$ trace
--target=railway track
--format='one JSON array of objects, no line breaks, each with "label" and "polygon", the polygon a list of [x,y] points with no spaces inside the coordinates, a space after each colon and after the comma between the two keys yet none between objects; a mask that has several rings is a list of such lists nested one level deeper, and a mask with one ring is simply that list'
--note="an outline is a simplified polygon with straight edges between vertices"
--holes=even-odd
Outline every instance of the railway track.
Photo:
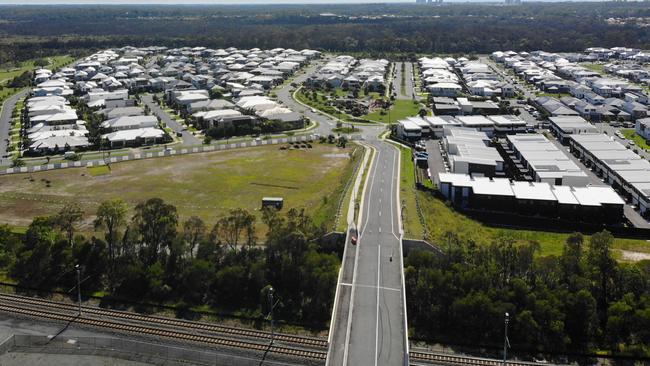
[{"label": "railway track", "polygon": [[[42,318],[58,321],[69,322],[139,335],[162,337],[176,341],[181,341],[204,345],[219,346],[253,351],[268,352],[279,355],[303,358],[315,360],[326,360],[326,349],[309,349],[303,348],[308,337],[295,336],[284,334],[274,335],[274,340],[290,342],[294,337],[300,347],[273,344],[269,347],[270,333],[246,329],[157,317],[152,317],[120,311],[99,309],[91,307],[82,307],[82,311],[90,313],[97,311],[94,315],[108,317],[113,320],[99,319],[62,313],[57,311],[51,311],[51,308],[68,311],[76,311],[76,305],[12,295],[1,294],[0,299],[0,311],[31,317]],[[230,337],[204,334],[196,334],[196,330],[208,331],[225,334]],[[238,340],[231,336],[249,337],[258,340]],[[123,320],[135,320],[144,324],[126,324]],[[165,329],[160,326],[167,326],[176,327],[181,329]]]},{"label": "railway track", "polygon": [[[82,306],[82,311],[85,316],[77,317],[78,305],[11,294],[0,294],[0,311],[27,316],[80,324],[134,334],[162,337],[172,340],[189,342],[204,345],[220,346],[262,352],[266,351],[280,355],[317,360],[325,360],[327,353],[327,340],[318,338],[276,333],[273,337],[276,342],[270,348],[268,342],[271,338],[270,332],[178,319],[144,315],[130,312]],[[415,363],[457,366],[503,366],[502,360],[448,354],[410,351],[410,360]],[[526,366],[541,365],[538,363],[515,361],[507,361],[509,366]],[[212,334],[200,334],[195,331],[220,334],[220,336]],[[249,340],[239,340],[235,337],[248,338]],[[258,341],[264,339],[264,343]]]},{"label": "railway track", "polygon": [[[474,357],[437,353],[419,352],[411,351],[409,355],[412,362],[423,362],[427,364],[433,363],[437,365],[464,366],[503,366],[504,364],[502,360],[491,359],[487,358]],[[532,366],[549,365],[539,363],[516,361],[507,361],[507,366]]]},{"label": "railway track", "polygon": [[[143,322],[165,326],[186,328],[200,331],[252,338],[262,338],[271,339],[271,333],[264,331],[220,325],[203,322],[199,322],[163,317],[142,315],[137,313],[86,306],[82,306],[82,310],[85,314],[89,314],[126,320]],[[0,294],[0,302],[7,301],[14,303],[18,302],[20,303],[77,312],[78,305],[73,304],[9,294]],[[328,345],[326,339],[279,333],[275,333],[273,337],[275,341],[296,344],[303,346],[326,349]]]}]

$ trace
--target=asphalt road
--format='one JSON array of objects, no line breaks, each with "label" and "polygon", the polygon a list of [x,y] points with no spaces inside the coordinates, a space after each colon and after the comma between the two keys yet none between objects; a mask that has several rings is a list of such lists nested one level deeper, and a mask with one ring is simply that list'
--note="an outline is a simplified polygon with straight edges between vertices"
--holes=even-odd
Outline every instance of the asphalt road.
[{"label": "asphalt road", "polygon": [[502,80],[514,86],[514,87],[519,93],[523,94],[526,99],[534,99],[536,96],[534,92],[532,92],[524,86],[522,84],[516,77],[512,76],[505,72],[502,66],[497,65],[493,60],[488,57],[480,57],[478,61],[488,64],[496,74],[500,76]]},{"label": "asphalt road", "polygon": [[181,132],[182,136],[182,146],[192,146],[201,145],[202,141],[196,137],[187,129],[183,130],[184,126],[175,120],[156,103],[153,101],[153,97],[150,95],[144,95],[140,98],[144,104],[147,105],[153,114],[160,118],[160,120],[173,130],[175,132]]},{"label": "asphalt road", "polygon": [[[329,365],[403,365],[405,357],[405,313],[401,278],[403,271],[400,244],[399,204],[396,194],[399,189],[399,153],[395,147],[377,138],[386,126],[359,126],[363,139],[378,150],[367,178],[367,184],[359,227],[359,239],[356,247],[348,242],[339,284],[335,320],[332,329]],[[290,85],[286,85],[275,92],[278,100],[288,107],[319,123],[316,133],[329,134],[336,123],[335,119],[315,112],[292,99]],[[293,83],[300,84],[318,69],[322,61],[307,68],[303,74],[294,79]]]},{"label": "asphalt road", "polygon": [[7,153],[7,148],[8,146],[7,141],[10,136],[10,127],[13,111],[17,102],[27,94],[28,90],[24,90],[16,94],[15,94],[4,101],[1,114],[0,115],[0,166],[10,165],[11,161],[9,158],[4,158]]},{"label": "asphalt road", "polygon": [[343,365],[404,365],[405,337],[403,297],[403,291],[401,279],[403,268],[400,247],[400,229],[399,216],[400,204],[395,193],[399,190],[399,154],[396,148],[384,142],[375,140],[368,143],[378,150],[367,179],[367,185],[360,219],[358,243],[355,248],[356,254],[352,286],[351,305],[351,315],[348,319],[346,334],[346,345],[344,352]]},{"label": "asphalt road", "polygon": [[327,135],[331,133],[331,129],[336,127],[336,122],[328,117],[319,113],[313,112],[311,108],[305,107],[293,99],[292,92],[296,89],[291,84],[301,85],[308,77],[317,71],[317,69],[325,62],[321,60],[312,64],[312,65],[305,69],[303,74],[299,75],[293,79],[292,83],[287,84],[275,91],[278,100],[287,107],[295,112],[300,113],[319,124],[319,125],[313,132],[323,135]]}]

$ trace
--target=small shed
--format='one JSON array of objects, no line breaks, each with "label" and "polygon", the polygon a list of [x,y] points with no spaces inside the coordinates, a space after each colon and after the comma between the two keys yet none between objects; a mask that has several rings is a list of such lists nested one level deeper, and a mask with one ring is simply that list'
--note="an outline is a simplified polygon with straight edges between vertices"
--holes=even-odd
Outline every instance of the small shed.
[{"label": "small shed", "polygon": [[283,198],[279,197],[264,197],[262,200],[262,208],[271,207],[275,208],[279,210],[282,209],[283,205]]}]

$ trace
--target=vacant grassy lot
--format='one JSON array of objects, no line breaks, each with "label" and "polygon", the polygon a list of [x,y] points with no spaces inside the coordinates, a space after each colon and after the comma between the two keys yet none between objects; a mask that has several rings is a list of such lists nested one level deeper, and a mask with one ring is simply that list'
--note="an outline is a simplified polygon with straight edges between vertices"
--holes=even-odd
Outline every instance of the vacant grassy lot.
[{"label": "vacant grassy lot", "polygon": [[594,63],[582,63],[582,66],[592,71],[597,72],[603,74],[605,73],[604,66],[604,64]]},{"label": "vacant grassy lot", "polygon": [[380,109],[361,117],[362,118],[378,122],[387,123],[394,123],[398,121],[407,117],[417,116],[420,110],[419,103],[415,103],[411,100],[395,100],[393,106],[390,111],[390,113],[382,114]]},{"label": "vacant grassy lot", "polygon": [[[290,150],[280,150],[278,146],[272,146],[126,162],[112,165],[109,173],[80,168],[51,171],[32,174],[23,174],[0,177],[0,222],[20,226],[27,226],[34,216],[54,214],[67,202],[75,201],[81,204],[87,215],[85,229],[90,231],[90,223],[99,203],[107,199],[119,197],[125,200],[131,207],[148,198],[159,197],[177,206],[181,221],[192,215],[197,215],[211,225],[220,217],[225,216],[230,209],[243,208],[259,215],[262,196],[284,196],[286,211],[291,208],[305,208],[320,223],[332,224],[342,189],[360,152],[351,159],[350,154],[357,146],[351,144],[345,149],[315,143],[312,149]],[[263,230],[261,223],[257,228]]]}]

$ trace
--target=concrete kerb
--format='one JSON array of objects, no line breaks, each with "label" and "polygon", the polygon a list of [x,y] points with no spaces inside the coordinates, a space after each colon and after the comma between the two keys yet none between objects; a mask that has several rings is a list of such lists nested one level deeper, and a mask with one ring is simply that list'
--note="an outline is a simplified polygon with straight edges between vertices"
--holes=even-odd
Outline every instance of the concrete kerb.
[{"label": "concrete kerb", "polygon": [[363,179],[363,176],[368,165],[368,161],[371,155],[374,156],[374,151],[367,145],[363,143],[359,142],[359,145],[364,148],[364,156],[362,161],[361,168],[357,173],[350,200],[348,209],[347,222],[349,226],[353,223],[355,215],[355,203],[359,188]]},{"label": "concrete kerb", "polygon": [[403,299],[404,319],[404,342],[405,348],[404,352],[405,356],[404,362],[404,366],[409,366],[409,349],[410,349],[408,333],[408,321],[407,312],[405,280],[403,260],[404,262],[403,251],[403,239],[404,235],[403,224],[401,214],[400,187],[401,185],[401,150],[396,148],[398,156],[398,173],[396,189],[396,199],[400,207],[398,211],[398,218],[400,234],[399,244],[400,258],[402,266],[401,277],[401,284],[403,291],[402,295]]},{"label": "concrete kerb", "polygon": [[[343,364],[347,366],[349,340],[351,329],[351,318],[356,290],[356,283],[358,263],[359,253],[359,247],[358,242],[355,248],[355,257],[352,284],[348,314],[348,320],[346,332],[344,355],[344,360]],[[363,206],[365,193],[367,190],[369,180],[369,175],[365,181],[363,189],[361,193],[361,200],[359,206],[359,215],[357,219],[357,224],[356,224],[358,240],[360,239],[359,233],[360,225],[363,215]],[[373,154],[368,165],[368,174],[370,174],[375,158],[377,151],[374,147],[368,145],[368,147],[372,149]]]},{"label": "concrete kerb", "polygon": [[[361,193],[361,199],[359,203],[359,213],[357,219],[356,226],[358,230],[362,221],[363,213],[363,206],[365,198],[365,192],[366,192],[369,179],[366,179],[364,183],[363,189]],[[367,166],[367,170],[369,174],[375,159],[378,150],[374,147],[369,145],[363,144],[371,150],[372,154],[371,159]],[[365,169],[364,172],[365,175]]]},{"label": "concrete kerb", "polygon": [[333,331],[336,321],[338,305],[339,291],[341,284],[342,276],[344,269],[345,259],[347,251],[347,245],[349,241],[350,228],[349,225],[346,231],[346,235],[344,244],[343,259],[341,267],[339,271],[337,282],[337,287],[335,293],[334,304],[334,308],[332,312],[330,323],[330,329],[328,333],[328,350],[326,358],[326,366],[330,366],[331,355],[333,350],[332,343]]},{"label": "concrete kerb", "polygon": [[[342,264],[338,274],[337,287],[335,292],[334,307],[331,318],[330,325],[330,330],[328,336],[328,351],[326,361],[326,365],[329,366],[330,364],[332,348],[331,345],[333,333],[332,329],[334,328],[336,318],[337,318],[339,292],[342,275],[344,271],[345,259],[346,258],[350,232],[350,227],[353,223],[354,219],[355,203],[359,187],[371,153],[371,149],[365,144],[360,143],[358,144],[364,148],[364,156],[356,177],[349,203],[347,219],[347,228]],[[349,304],[348,313],[351,309]]]},{"label": "concrete kerb", "polygon": [[[405,288],[405,279],[403,267],[403,240],[404,236],[403,223],[401,215],[402,214],[400,197],[401,177],[401,149],[396,148],[398,156],[398,179],[396,187],[396,199],[401,208],[398,211],[398,217],[400,236],[400,243],[399,247],[402,264],[401,279],[402,284],[401,285],[404,290],[402,295],[403,299],[404,318],[405,340],[405,351],[404,349],[405,357],[404,366],[409,366],[409,350],[410,348],[408,334],[408,323]],[[398,142],[385,139],[385,134],[382,134],[381,139],[395,145],[411,149],[409,147]]]}]

